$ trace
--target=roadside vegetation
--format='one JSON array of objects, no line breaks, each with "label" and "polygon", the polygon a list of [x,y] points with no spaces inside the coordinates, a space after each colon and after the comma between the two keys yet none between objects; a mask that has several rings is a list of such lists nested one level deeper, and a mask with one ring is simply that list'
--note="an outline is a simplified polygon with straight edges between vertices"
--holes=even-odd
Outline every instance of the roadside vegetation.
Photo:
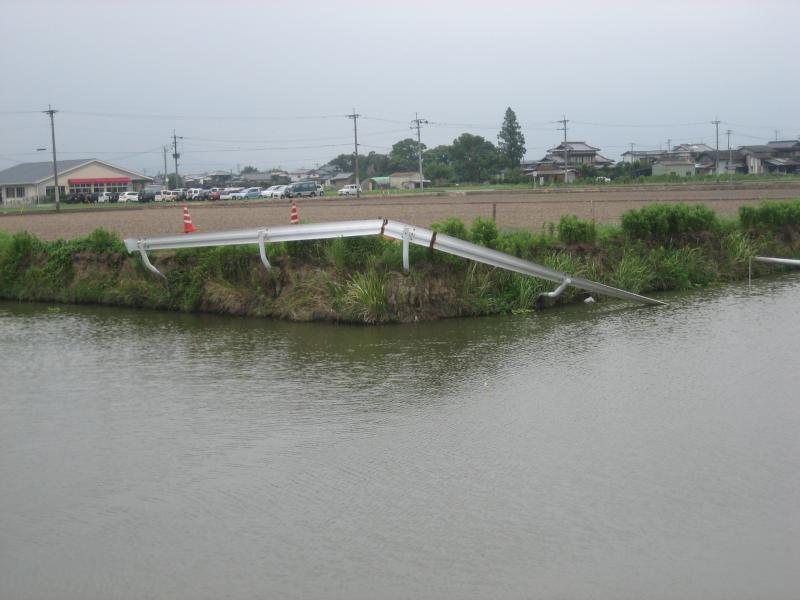
[{"label": "roadside vegetation", "polygon": [[[555,287],[552,283],[479,264],[417,246],[411,246],[411,275],[402,274],[402,245],[378,236],[267,245],[272,270],[266,271],[260,263],[256,247],[226,247],[154,253],[150,257],[167,278],[165,282],[145,269],[138,255],[128,255],[119,237],[99,229],[86,238],[46,242],[24,232],[11,235],[0,232],[0,297],[25,301],[91,303],[173,310],[263,316],[295,320],[325,320],[368,324],[531,311],[546,304],[541,295]],[[432,225],[435,230],[548,266],[554,269],[639,293],[689,289],[747,277],[749,258],[757,254],[790,257],[800,255],[800,202],[765,202],[757,207],[741,207],[738,218],[722,219],[704,205],[654,204],[624,214],[620,225],[597,225],[568,214],[538,231],[516,230],[500,231],[491,219],[479,218],[468,225],[455,217]],[[583,291],[570,287],[556,302],[571,302],[587,296]],[[782,269],[758,263],[752,265],[756,276]]]}]

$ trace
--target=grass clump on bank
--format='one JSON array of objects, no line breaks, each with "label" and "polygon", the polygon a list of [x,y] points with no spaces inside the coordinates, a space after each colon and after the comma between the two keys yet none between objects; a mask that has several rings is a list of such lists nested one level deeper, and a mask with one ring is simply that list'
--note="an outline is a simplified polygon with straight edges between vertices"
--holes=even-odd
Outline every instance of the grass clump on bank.
[{"label": "grass clump on bank", "polygon": [[[129,255],[117,236],[99,229],[85,238],[47,242],[23,232],[11,235],[0,232],[0,298],[100,304],[273,317],[295,320],[327,320],[366,323],[405,322],[423,319],[532,311],[544,302],[543,294],[555,288],[554,283],[501,270],[414,245],[410,246],[411,274],[402,274],[402,243],[379,236],[273,244],[266,246],[272,270],[261,266],[256,246],[204,248],[155,253],[150,258],[166,276],[166,282],[145,269],[138,255]],[[557,271],[597,281],[638,293],[686,289],[746,277],[749,259],[756,254],[794,256],[800,248],[800,201],[741,208],[738,219],[722,220],[706,207],[659,203],[624,214],[621,226],[597,226],[569,214],[538,232],[520,230],[500,231],[492,220],[477,218],[469,227],[454,217],[431,226],[435,231],[542,264]],[[571,302],[587,294],[571,286],[556,302]],[[754,265],[756,275],[775,270],[776,266]]]}]

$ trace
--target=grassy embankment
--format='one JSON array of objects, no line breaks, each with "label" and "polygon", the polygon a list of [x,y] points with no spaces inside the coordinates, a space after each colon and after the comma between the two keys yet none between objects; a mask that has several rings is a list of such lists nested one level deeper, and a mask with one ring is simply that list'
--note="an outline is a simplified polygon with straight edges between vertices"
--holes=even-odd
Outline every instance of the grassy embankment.
[{"label": "grassy embankment", "polygon": [[[145,269],[138,255],[129,256],[118,237],[99,229],[84,239],[44,242],[26,233],[0,234],[0,294],[1,298],[34,301],[100,304],[273,317],[297,320],[325,320],[372,323],[530,311],[541,304],[540,296],[555,284],[478,264],[416,246],[411,247],[411,275],[401,274],[401,243],[377,237],[269,244],[270,272],[261,267],[256,247],[226,247],[154,253],[150,258],[167,277],[166,282]],[[757,208],[742,207],[737,219],[722,220],[704,206],[655,204],[625,213],[620,226],[598,226],[569,215],[539,231],[498,231],[493,221],[479,218],[468,228],[456,218],[434,225],[435,229],[570,273],[638,293],[687,289],[747,277],[749,258],[754,255],[795,256],[800,252],[800,200],[789,202],[766,202]],[[557,302],[571,302],[586,294],[570,287]],[[755,275],[773,271],[777,268],[754,263]]]}]

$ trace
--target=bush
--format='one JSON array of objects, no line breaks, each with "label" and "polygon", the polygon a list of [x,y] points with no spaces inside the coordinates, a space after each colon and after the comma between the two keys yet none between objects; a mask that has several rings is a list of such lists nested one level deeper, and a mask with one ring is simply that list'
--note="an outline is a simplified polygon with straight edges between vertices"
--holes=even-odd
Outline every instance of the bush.
[{"label": "bush", "polygon": [[346,309],[353,317],[365,323],[378,323],[387,321],[389,316],[387,296],[384,277],[373,273],[354,273],[346,285],[343,296],[343,302]]},{"label": "bush", "polygon": [[755,229],[760,228],[770,230],[774,230],[786,227],[797,227],[800,223],[800,199],[789,202],[782,202],[768,201],[762,202],[758,207],[744,206],[739,207],[739,220],[744,229]]},{"label": "bush", "polygon": [[579,220],[575,215],[562,215],[558,225],[558,236],[561,241],[567,244],[594,243],[597,237],[597,231],[594,223]]},{"label": "bush", "polygon": [[691,205],[681,204],[653,204],[629,211],[622,216],[622,230],[630,239],[639,239],[664,240],[674,237],[714,230],[718,227],[719,223],[715,213],[710,209],[702,205]]},{"label": "bush", "polygon": [[509,232],[505,232],[499,235],[495,245],[496,250],[518,257],[529,260],[533,260],[540,254],[552,246],[554,240],[543,233],[535,233],[525,230],[517,230]]},{"label": "bush", "polygon": [[488,247],[493,248],[498,236],[498,230],[495,222],[491,219],[477,217],[473,222],[470,231],[471,240],[475,243]]},{"label": "bush", "polygon": [[437,232],[464,240],[469,240],[469,235],[463,221],[457,218],[452,217],[447,219],[442,224],[436,223],[431,224],[431,229]]}]

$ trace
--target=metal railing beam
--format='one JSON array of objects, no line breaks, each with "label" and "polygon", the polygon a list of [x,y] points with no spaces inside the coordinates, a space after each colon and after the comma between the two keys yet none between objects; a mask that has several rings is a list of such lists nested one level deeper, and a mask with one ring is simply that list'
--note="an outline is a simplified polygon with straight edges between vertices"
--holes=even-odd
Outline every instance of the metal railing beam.
[{"label": "metal railing beam", "polygon": [[413,244],[442,251],[459,257],[521,274],[540,278],[559,284],[557,289],[546,295],[557,298],[569,285],[587,291],[631,301],[655,305],[665,305],[661,301],[554,270],[547,267],[466,241],[427,229],[386,219],[369,220],[349,221],[294,225],[266,228],[189,234],[138,239],[134,238],[123,240],[129,252],[139,251],[148,269],[163,276],[149,261],[146,251],[234,245],[257,245],[262,262],[266,268],[270,268],[265,249],[265,242],[272,243],[374,235],[381,235],[401,241],[403,245],[403,271],[409,273],[409,245]]}]

